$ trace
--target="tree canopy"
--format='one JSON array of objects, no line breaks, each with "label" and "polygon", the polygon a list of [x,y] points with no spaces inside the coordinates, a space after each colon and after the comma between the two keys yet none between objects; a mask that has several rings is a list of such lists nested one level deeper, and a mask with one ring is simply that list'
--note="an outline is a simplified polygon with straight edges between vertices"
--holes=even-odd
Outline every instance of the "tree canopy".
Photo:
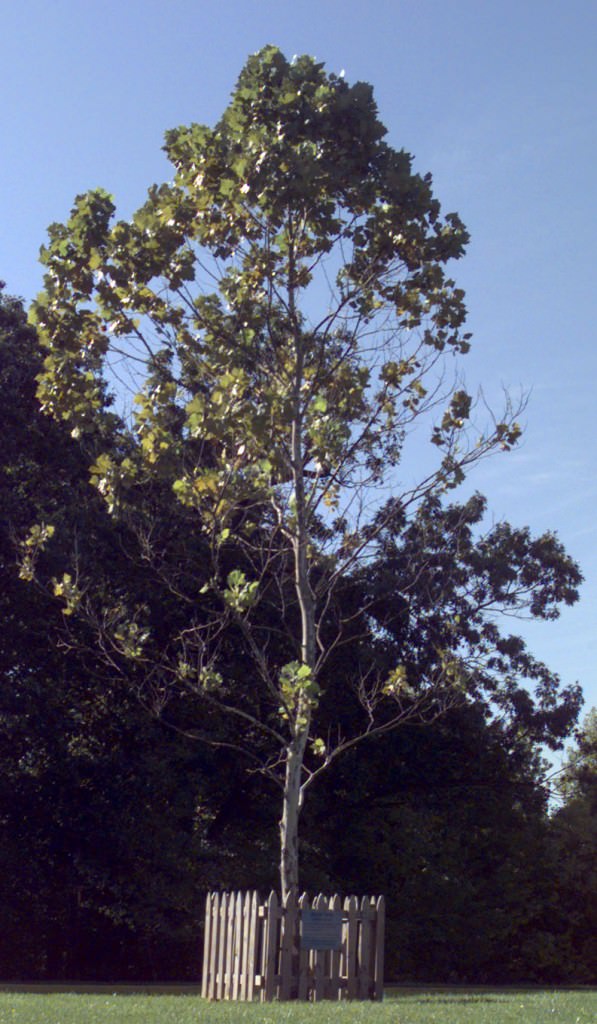
[{"label": "tree canopy", "polygon": [[[442,214],[429,176],[413,172],[411,156],[386,144],[370,85],[350,85],[308,56],[289,61],[273,46],[249,58],[220,122],[213,129],[195,124],[167,132],[165,149],[174,167],[174,181],[150,188],[147,201],[129,221],[113,221],[114,203],[101,189],[78,197],[68,223],[52,225],[44,252],[45,288],[32,309],[46,355],[38,392],[44,410],[68,423],[74,438],[111,437],[91,460],[91,478],[113,514],[129,522],[142,559],[178,606],[166,636],[153,601],[117,599],[72,568],[53,584],[67,611],[88,615],[104,652],[119,664],[126,658],[150,685],[156,708],[187,691],[210,712],[237,722],[230,736],[215,735],[204,714],[194,734],[237,748],[281,790],[281,880],[284,893],[298,887],[298,821],[306,790],[347,748],[413,720],[430,721],[456,701],[482,699],[516,718],[521,714],[558,742],[579,700],[572,690],[560,698],[557,679],[527,653],[521,639],[502,635],[494,619],[499,610],[554,616],[559,601],[574,602],[580,573],[553,536],[534,539],[505,525],[474,544],[471,531],[480,520],[479,506],[443,508],[447,496],[482,457],[516,444],[520,431],[512,406],[481,427],[455,364],[469,349],[463,294],[448,273],[448,263],[462,256],[468,235],[456,213]],[[147,520],[147,495],[166,490],[195,524],[187,535],[189,558],[171,562],[172,543]],[[431,451],[418,478],[406,469],[405,452],[415,429]],[[33,576],[36,558],[50,536],[41,526],[25,541],[24,572]],[[467,536],[465,563],[443,564],[437,544],[446,531],[455,547]],[[353,659],[339,685],[330,672],[335,656],[350,642]],[[356,709],[344,729],[328,695]],[[387,559],[386,580],[369,593],[365,581]],[[437,592],[431,568],[449,579],[448,591]],[[538,680],[538,708],[522,681]],[[427,581],[424,598],[416,604],[419,579]],[[238,672],[239,648],[251,669]],[[394,642],[397,622],[408,642]],[[390,599],[392,611],[380,615],[381,602]]]},{"label": "tree canopy", "polygon": [[587,983],[593,983],[597,966],[597,818],[597,711],[593,708],[587,715],[577,734],[575,745],[568,753],[559,776],[558,789],[564,804],[551,816],[553,856],[557,866],[554,930],[558,933],[559,972],[563,978],[575,976]]}]

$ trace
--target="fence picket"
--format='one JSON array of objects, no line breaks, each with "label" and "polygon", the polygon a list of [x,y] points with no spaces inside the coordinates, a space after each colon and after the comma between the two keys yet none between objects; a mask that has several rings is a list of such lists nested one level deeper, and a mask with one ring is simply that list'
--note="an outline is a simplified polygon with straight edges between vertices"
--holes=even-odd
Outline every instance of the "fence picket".
[{"label": "fence picket", "polygon": [[224,977],[225,959],[227,944],[227,924],[228,894],[224,892],[221,896],[219,910],[219,938],[217,951],[217,962],[215,982],[215,998],[219,1000],[223,998],[224,992]]},{"label": "fence picket", "polygon": [[248,947],[247,970],[248,974],[247,985],[247,1000],[252,1000],[254,995],[258,952],[257,948],[258,934],[259,897],[257,892],[253,891],[251,898],[249,931],[248,936]]},{"label": "fence picket", "polygon": [[348,999],[354,999],[357,994],[357,952],[358,930],[358,905],[356,897],[352,896],[345,901],[345,909],[347,912],[347,940],[346,963],[346,993]]},{"label": "fence picket", "polygon": [[242,896],[241,892],[237,891],[233,898],[231,909],[231,918],[233,922],[233,945],[231,957],[229,961],[230,965],[230,972],[228,980],[228,997],[236,1001],[239,997],[239,987],[241,975],[241,966],[243,939]]},{"label": "fence picket", "polygon": [[263,953],[262,1001],[272,1001],[275,994],[275,965],[277,949],[278,921],[278,901],[276,893],[272,891],[268,899],[266,906]]},{"label": "fence picket", "polygon": [[208,966],[210,962],[210,957],[211,951],[210,947],[211,939],[212,913],[212,895],[209,894],[206,901],[206,906],[204,928],[204,939],[203,962],[202,983],[201,994],[203,999],[208,998],[209,978],[209,971]]},{"label": "fence picket", "polygon": [[[298,999],[302,1001],[306,1000],[308,996],[310,979],[309,975],[310,955],[309,950],[302,948],[299,935],[298,979]],[[299,899],[299,917],[304,909],[310,909],[310,903],[309,898],[305,892]]]},{"label": "fence picket", "polygon": [[251,903],[252,893],[249,891],[239,895],[241,899],[242,938],[240,950],[239,976],[238,981],[238,993],[237,998],[244,1002],[247,998],[247,993],[249,974],[248,962],[249,954],[249,936]]},{"label": "fence picket", "polygon": [[226,918],[226,952],[224,960],[224,970],[222,994],[221,998],[226,999],[231,999],[231,992],[232,970],[235,940],[234,921],[235,898],[233,893],[228,894],[228,902]]},{"label": "fence picket", "polygon": [[207,998],[212,999],[216,999],[217,958],[220,941],[220,896],[215,892],[212,907],[211,947],[210,952],[208,984],[208,991]]},{"label": "fence picket", "polygon": [[370,964],[371,930],[370,902],[368,897],[362,897],[359,914],[360,918],[357,962],[358,966],[357,976],[357,996],[360,1000],[369,998],[370,984]]},{"label": "fence picket", "polygon": [[373,998],[379,1001],[383,998],[384,945],[385,941],[385,900],[382,894],[377,900],[376,905],[376,921],[375,950],[374,985]]},{"label": "fence picket", "polygon": [[293,979],[293,964],[296,942],[298,910],[295,894],[289,893],[282,906],[279,973],[280,977],[279,988],[279,999],[285,1001],[291,998]]},{"label": "fence picket", "polygon": [[[312,994],[313,1001],[319,1001],[324,998],[325,982],[325,952],[322,950],[312,950],[312,957],[313,983]],[[319,894],[313,902],[313,909],[318,910],[327,910],[327,901],[323,895]]]},{"label": "fence picket", "polygon": [[[337,1000],[341,997],[340,974],[341,950],[332,950],[329,955],[329,976],[327,998]],[[336,893],[330,900],[329,905],[329,909],[340,912],[342,908],[340,896]]]}]

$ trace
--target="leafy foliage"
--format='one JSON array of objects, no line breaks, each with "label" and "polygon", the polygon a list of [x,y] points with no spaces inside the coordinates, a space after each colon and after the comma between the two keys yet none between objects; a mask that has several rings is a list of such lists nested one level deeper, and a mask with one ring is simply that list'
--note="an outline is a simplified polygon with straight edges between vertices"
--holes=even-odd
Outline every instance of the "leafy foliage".
[{"label": "leafy foliage", "polygon": [[597,799],[597,715],[594,708],[586,717],[583,726],[578,732],[576,746],[569,753],[560,776],[559,789],[565,803],[553,816],[551,821],[552,855],[557,868],[556,873],[553,926],[558,937],[557,948],[557,970],[563,979],[573,978],[592,984],[597,974],[597,869],[597,828],[596,821]]},{"label": "leafy foliage", "polygon": [[[493,627],[484,588],[495,608],[555,615],[557,600],[574,600],[579,573],[553,538],[532,539],[525,531],[495,530],[483,546],[469,540],[471,595],[452,582],[454,603],[462,608],[436,627],[432,646],[421,629],[417,659],[409,642],[393,664],[381,655],[389,625],[381,621],[372,595],[348,618],[339,595],[344,583],[388,556],[389,537],[439,529],[458,534],[441,502],[481,457],[514,446],[521,432],[510,404],[483,429],[473,422],[474,401],[454,375],[454,360],[469,350],[463,294],[447,272],[449,262],[462,256],[468,236],[457,214],[442,214],[429,177],[414,173],[410,156],[387,145],[370,85],[350,85],[307,56],[290,62],[271,45],[249,58],[221,120],[214,128],[193,124],[165,134],[174,180],[150,189],[146,203],[130,220],[113,223],[114,203],[102,189],[77,197],[68,223],[52,225],[44,254],[45,288],[31,311],[47,353],[37,392],[45,411],[66,422],[75,438],[104,438],[89,461],[92,481],[114,516],[125,522],[141,553],[149,597],[131,604],[122,585],[117,597],[67,568],[53,584],[66,609],[92,621],[102,649],[118,667],[129,661],[157,709],[189,692],[201,718],[233,719],[232,736],[222,739],[211,720],[193,734],[237,748],[282,791],[281,876],[283,891],[298,886],[298,821],[307,788],[339,755],[367,736],[380,735],[413,718],[432,720],[456,700],[485,698],[530,721],[548,737],[565,733],[575,695],[565,704],[559,733],[552,733],[558,705],[557,682],[519,644]],[[330,712],[328,662],[358,621],[363,652],[346,675],[339,706],[356,695],[361,706],[349,733],[320,727],[319,706]],[[405,446],[415,426],[431,443],[432,467],[411,485],[399,480]],[[182,528],[180,546],[150,524],[158,493],[177,503],[173,518]],[[117,422],[105,394],[124,376],[134,384],[129,422]],[[406,607],[418,578],[407,556],[393,584],[394,607]],[[47,538],[40,533],[25,540],[24,571],[30,574]],[[519,676],[540,680],[539,711],[519,683]],[[158,609],[160,585],[168,590],[168,615]],[[240,677],[239,648],[252,667]]]},{"label": "leafy foliage", "polygon": [[[134,552],[135,537],[106,513],[104,502],[87,483],[91,446],[83,450],[64,427],[42,415],[35,398],[35,377],[43,361],[34,330],[28,327],[21,303],[0,294],[0,424],[5,441],[0,456],[0,613],[0,820],[1,906],[0,953],[5,978],[114,977],[192,974],[196,969],[197,931],[203,888],[222,878],[222,816],[231,792],[245,796],[251,790],[243,772],[156,721],[137,700],[142,678],[128,659],[105,663],[95,645],[94,624],[78,615],[65,616],[53,595],[60,568],[76,554],[72,579],[94,566],[96,594],[109,593],[130,605],[142,597],[151,604],[153,595]],[[258,879],[260,848],[251,833],[257,831],[254,817],[249,814],[235,841],[226,840],[230,882],[240,876],[239,848]],[[45,541],[35,555],[37,576],[49,585],[32,586],[18,577],[17,541],[35,517],[48,524],[44,537],[32,531],[28,554]],[[162,590],[160,615],[169,614]]]}]

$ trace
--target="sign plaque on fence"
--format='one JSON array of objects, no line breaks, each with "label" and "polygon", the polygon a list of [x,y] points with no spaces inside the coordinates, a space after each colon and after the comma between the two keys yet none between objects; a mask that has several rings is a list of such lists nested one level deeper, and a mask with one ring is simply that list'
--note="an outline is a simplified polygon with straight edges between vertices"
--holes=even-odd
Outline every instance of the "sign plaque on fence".
[{"label": "sign plaque on fence", "polygon": [[301,939],[300,944],[302,949],[327,950],[339,950],[342,945],[342,911],[330,910],[315,910],[304,908],[301,914]]}]

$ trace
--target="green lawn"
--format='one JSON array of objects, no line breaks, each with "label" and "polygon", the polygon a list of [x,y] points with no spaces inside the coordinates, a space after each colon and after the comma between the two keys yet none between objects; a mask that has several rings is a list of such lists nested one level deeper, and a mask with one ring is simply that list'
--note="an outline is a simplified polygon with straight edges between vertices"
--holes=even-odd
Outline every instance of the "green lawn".
[{"label": "green lawn", "polygon": [[571,991],[514,991],[497,989],[480,992],[459,991],[394,993],[381,1004],[362,1003],[318,1004],[273,1004],[207,1003],[194,995],[144,995],[132,993],[118,994],[107,991],[103,994],[0,992],[0,1024],[143,1024],[234,1024],[239,1021],[260,1024],[308,1023],[319,1024],[357,1024],[364,1021],[373,1024],[594,1024],[597,1020],[597,990]]}]

